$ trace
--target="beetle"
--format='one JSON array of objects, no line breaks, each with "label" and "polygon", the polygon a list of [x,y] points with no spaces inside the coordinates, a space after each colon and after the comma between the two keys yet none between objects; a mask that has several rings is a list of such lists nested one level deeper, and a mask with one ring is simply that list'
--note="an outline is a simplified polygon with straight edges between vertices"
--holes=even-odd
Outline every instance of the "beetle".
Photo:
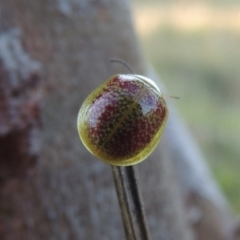
[{"label": "beetle", "polygon": [[112,165],[119,166],[127,166],[136,164],[147,158],[157,145],[161,137],[167,121],[168,115],[168,109],[163,95],[155,83],[150,79],[146,77],[132,73],[133,74],[119,74],[111,77],[103,83],[89,95],[83,103],[79,111],[77,121],[77,126],[80,138],[87,149],[94,155],[101,160]]}]

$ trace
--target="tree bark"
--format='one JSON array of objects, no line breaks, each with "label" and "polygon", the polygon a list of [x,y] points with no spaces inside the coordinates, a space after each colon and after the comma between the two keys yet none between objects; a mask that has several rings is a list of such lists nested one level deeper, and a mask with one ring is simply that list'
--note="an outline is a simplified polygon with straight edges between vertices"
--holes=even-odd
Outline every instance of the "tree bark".
[{"label": "tree bark", "polygon": [[[76,126],[76,117],[81,104],[88,94],[101,83],[115,73],[123,73],[128,71],[122,67],[110,64],[109,59],[115,57],[123,59],[128,62],[138,74],[147,74],[147,66],[142,55],[132,24],[130,8],[127,1],[81,0],[56,0],[26,1],[22,0],[12,1],[0,0],[1,20],[0,31],[1,37],[8,35],[12,40],[12,32],[16,31],[22,33],[16,40],[21,52],[10,48],[18,58],[29,56],[29,62],[24,62],[25,67],[32,66],[26,81],[30,82],[39,66],[36,62],[41,63],[41,87],[34,89],[29,85],[26,89],[27,93],[26,99],[27,105],[35,104],[29,109],[37,109],[41,105],[42,130],[38,133],[40,116],[29,110],[24,116],[25,125],[22,129],[28,128],[32,129],[31,134],[24,130],[18,141],[17,129],[12,124],[7,132],[0,133],[2,138],[6,138],[6,133],[13,132],[14,144],[10,141],[1,147],[2,152],[11,144],[12,151],[21,150],[20,144],[24,145],[24,154],[20,156],[10,155],[10,160],[15,164],[10,166],[4,155],[0,154],[1,174],[4,178],[0,186],[0,239],[15,240],[50,239],[54,240],[75,239],[124,239],[124,232],[117,198],[114,187],[110,166],[99,161],[86,151],[79,139]],[[192,240],[193,236],[184,206],[184,197],[178,184],[178,180],[173,167],[171,151],[169,144],[172,140],[165,137],[149,159],[138,166],[140,172],[139,176],[143,191],[143,195],[152,239],[177,240]],[[14,82],[11,68],[0,69],[2,75],[1,88],[6,89],[3,81]],[[32,152],[32,146],[37,146],[36,137],[42,143],[40,152],[37,147]],[[17,73],[16,78],[22,84],[26,80]],[[23,102],[18,108],[18,115],[22,109],[28,109]],[[6,62],[10,53],[5,56],[0,55],[2,63]],[[3,110],[3,115],[14,107],[9,105]],[[22,71],[22,64],[17,64],[18,72]],[[37,164],[29,164],[37,160]],[[209,240],[214,238],[203,238]]]}]

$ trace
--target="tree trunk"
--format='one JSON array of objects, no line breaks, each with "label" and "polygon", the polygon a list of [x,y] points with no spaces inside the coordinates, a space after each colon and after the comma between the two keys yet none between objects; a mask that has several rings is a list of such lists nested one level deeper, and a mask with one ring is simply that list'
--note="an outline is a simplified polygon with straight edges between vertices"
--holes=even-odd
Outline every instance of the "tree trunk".
[{"label": "tree trunk", "polygon": [[[147,68],[142,55],[133,29],[128,1],[84,0],[56,0],[26,1],[0,0],[0,37],[0,50],[5,50],[0,54],[1,98],[1,120],[3,124],[0,129],[1,144],[0,151],[0,175],[1,179],[0,192],[0,238],[10,240],[54,239],[58,240],[71,239],[95,240],[100,239],[125,239],[118,202],[114,187],[110,166],[99,161],[85,150],[79,139],[76,126],[76,117],[81,104],[88,94],[101,83],[115,73],[127,73],[126,69],[109,63],[110,58],[117,57],[129,62],[138,74],[147,74]],[[170,140],[165,138],[147,161],[139,164],[139,175],[152,239],[177,240],[193,240],[193,232],[190,227],[184,205],[187,194],[183,194],[183,188],[180,188],[171,159],[176,157],[171,154]],[[41,68],[41,83],[39,83],[38,73]],[[219,219],[219,226],[224,228],[223,221]],[[39,132],[40,120],[42,120],[42,128]],[[41,116],[37,113],[41,105]],[[38,147],[39,139],[41,143],[41,151]],[[210,201],[216,211],[215,203]],[[204,240],[214,239],[207,236]],[[17,101],[16,98],[16,81],[17,85]],[[214,232],[220,231],[214,228]]]}]

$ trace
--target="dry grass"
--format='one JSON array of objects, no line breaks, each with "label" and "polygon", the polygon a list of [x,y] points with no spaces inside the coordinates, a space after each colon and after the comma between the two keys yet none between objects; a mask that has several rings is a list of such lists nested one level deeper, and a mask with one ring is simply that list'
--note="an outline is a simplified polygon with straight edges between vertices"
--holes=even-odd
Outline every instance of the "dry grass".
[{"label": "dry grass", "polygon": [[173,26],[174,28],[186,31],[198,30],[203,28],[218,29],[226,29],[236,31],[240,31],[240,8],[228,8],[218,7],[218,8],[207,5],[203,3],[188,4],[188,5],[181,3],[174,3],[176,4],[166,5],[160,4],[152,6],[141,6],[135,9],[134,13],[135,19],[135,23],[137,30],[141,36],[148,35],[155,31],[162,26]]}]

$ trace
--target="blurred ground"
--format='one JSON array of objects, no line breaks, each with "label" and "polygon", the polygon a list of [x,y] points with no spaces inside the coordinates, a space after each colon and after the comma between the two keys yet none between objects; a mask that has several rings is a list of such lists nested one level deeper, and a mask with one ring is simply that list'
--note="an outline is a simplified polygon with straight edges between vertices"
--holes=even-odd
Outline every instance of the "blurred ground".
[{"label": "blurred ground", "polygon": [[145,1],[135,0],[133,5],[135,16],[136,27],[146,54],[151,61],[169,90],[170,94],[182,97],[179,101],[175,101],[180,113],[187,123],[203,150],[203,153],[208,161],[216,177],[229,199],[235,213],[240,213],[240,1],[233,1],[173,1]]}]

